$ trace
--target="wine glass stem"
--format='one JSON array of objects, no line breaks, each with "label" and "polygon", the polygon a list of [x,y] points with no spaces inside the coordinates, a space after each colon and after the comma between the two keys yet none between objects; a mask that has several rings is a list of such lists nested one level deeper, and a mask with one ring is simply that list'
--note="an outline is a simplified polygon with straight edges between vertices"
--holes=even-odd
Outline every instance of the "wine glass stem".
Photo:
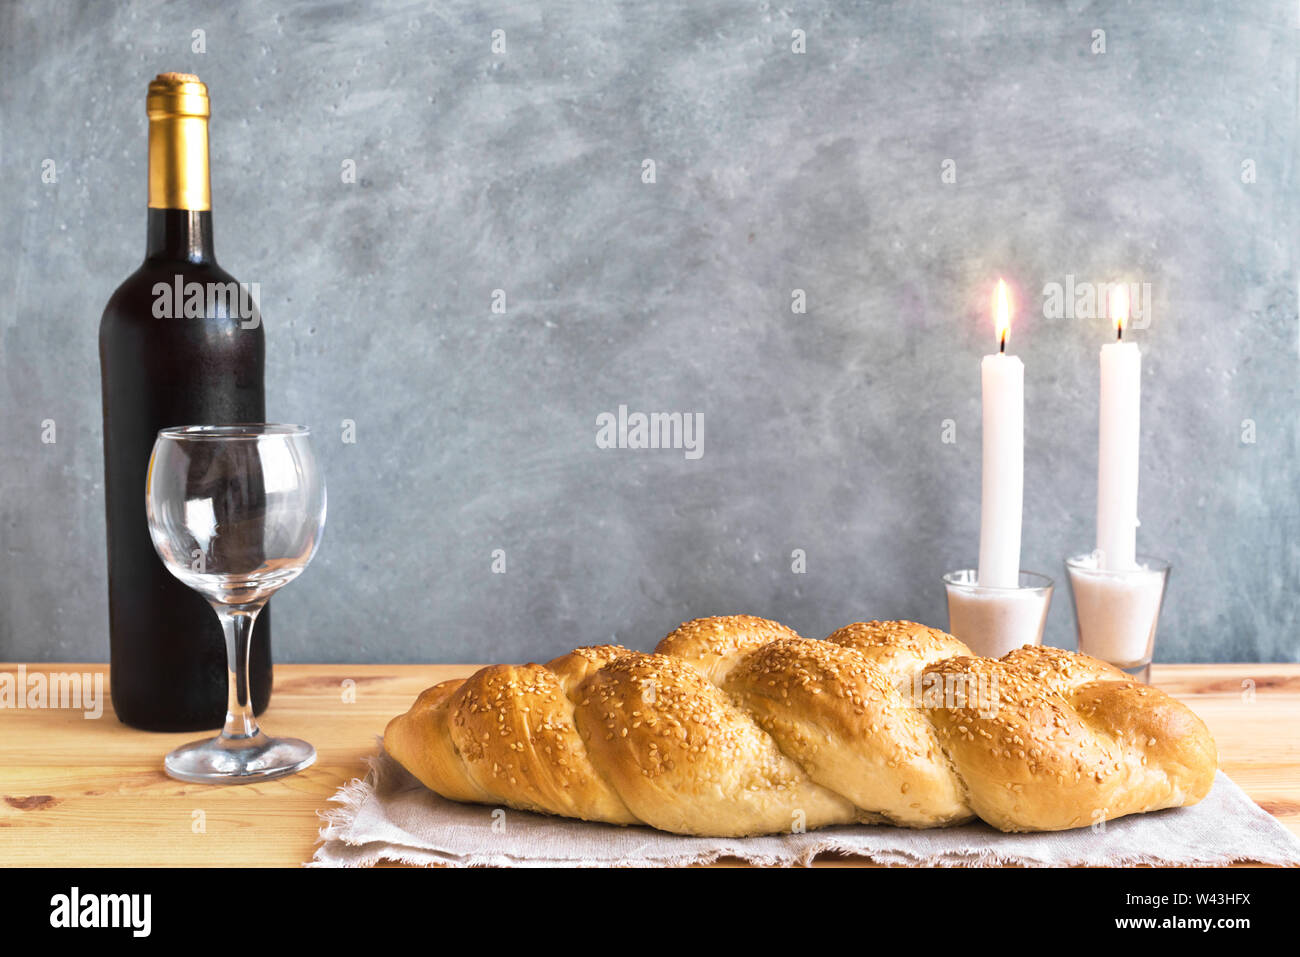
[{"label": "wine glass stem", "polygon": [[228,666],[228,709],[221,738],[247,738],[259,734],[259,727],[253,711],[250,694],[249,663],[252,631],[262,604],[254,606],[236,606],[213,603],[225,636]]}]

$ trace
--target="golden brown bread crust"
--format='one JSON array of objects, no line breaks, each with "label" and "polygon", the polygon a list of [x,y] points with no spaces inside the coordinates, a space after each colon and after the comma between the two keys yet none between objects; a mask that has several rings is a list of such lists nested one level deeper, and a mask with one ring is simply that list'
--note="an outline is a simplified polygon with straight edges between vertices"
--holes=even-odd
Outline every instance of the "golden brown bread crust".
[{"label": "golden brown bread crust", "polygon": [[573,707],[556,672],[532,663],[524,666],[495,665],[484,668],[463,682],[445,682],[423,693],[409,712],[390,721],[385,733],[385,748],[430,789],[453,800],[482,803],[504,803],[511,807],[591,820],[627,824],[639,822],[593,768],[587,750],[573,723]]},{"label": "golden brown bread crust", "polygon": [[894,686],[888,676],[855,651],[826,642],[801,639],[778,639],[757,649],[731,671],[723,687],[804,770],[812,780],[845,797],[858,807],[896,824],[932,826],[970,819],[972,815],[963,798],[961,782],[948,765],[930,721]]},{"label": "golden brown bread crust", "polygon": [[385,749],[398,760],[427,787],[449,799],[466,802],[489,802],[492,795],[475,784],[451,742],[448,703],[456,691],[466,683],[465,678],[442,682],[422,692],[409,711],[391,720],[385,729]]},{"label": "golden brown bread crust", "polygon": [[634,815],[653,827],[685,834],[760,834],[855,820],[854,805],[819,786],[715,686],[682,660],[667,655],[630,653],[590,676],[579,688],[575,717],[594,764],[603,769]]},{"label": "golden brown bread crust", "polygon": [[985,680],[994,691],[995,708],[967,700],[924,709],[967,789],[972,808],[980,818],[1004,831],[1060,830],[1084,826],[1130,814],[1196,803],[1208,793],[1217,767],[1217,752],[1208,730],[1194,713],[1162,691],[1135,682],[1107,663],[1058,649],[1026,646],[996,660],[977,657],[950,658],[926,668],[925,675],[959,676],[968,687]]},{"label": "golden brown bread crust", "polygon": [[735,615],[696,619],[682,624],[659,642],[655,653],[673,656],[687,662],[715,685],[721,685],[730,669],[748,653],[769,642],[781,638],[799,638],[798,634],[780,623],[748,615]]},{"label": "golden brown bread crust", "polygon": [[556,673],[567,695],[571,693],[587,676],[599,670],[612,661],[621,656],[630,653],[623,646],[604,645],[579,648],[558,657],[547,663],[546,668]]},{"label": "golden brown bread crust", "polygon": [[804,639],[783,625],[750,615],[689,621],[671,632],[649,656],[617,646],[579,648],[544,665],[490,666],[463,681],[445,682],[424,692],[408,712],[391,721],[384,736],[387,751],[432,790],[448,798],[621,824],[642,823],[678,833],[723,836],[775,833],[856,821],[889,822],[912,827],[945,826],[978,817],[1003,830],[1059,830],[1155,809],[1195,803],[1208,793],[1218,761],[1214,743],[1202,721],[1176,700],[1095,659],[1058,649],[1025,646],[996,661],[978,657],[951,635],[911,622],[852,623],[822,641]]},{"label": "golden brown bread crust", "polygon": [[853,649],[865,657],[876,667],[892,676],[896,682],[904,678],[909,684],[914,675],[927,665],[949,658],[973,653],[965,644],[950,634],[911,621],[873,621],[853,623],[837,630],[827,637],[826,641]]}]

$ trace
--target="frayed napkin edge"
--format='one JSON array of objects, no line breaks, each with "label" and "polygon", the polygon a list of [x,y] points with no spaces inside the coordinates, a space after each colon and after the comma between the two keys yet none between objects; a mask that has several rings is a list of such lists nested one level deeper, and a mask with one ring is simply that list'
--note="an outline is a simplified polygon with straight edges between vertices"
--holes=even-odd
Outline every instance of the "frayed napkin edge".
[{"label": "frayed napkin edge", "polygon": [[339,807],[320,810],[316,812],[323,825],[319,830],[318,843],[323,846],[317,849],[313,856],[314,863],[325,843],[335,841],[351,845],[345,835],[359,812],[362,804],[376,789],[380,776],[381,752],[363,757],[368,769],[364,778],[353,778],[337,790],[328,800],[332,803],[338,803]]}]

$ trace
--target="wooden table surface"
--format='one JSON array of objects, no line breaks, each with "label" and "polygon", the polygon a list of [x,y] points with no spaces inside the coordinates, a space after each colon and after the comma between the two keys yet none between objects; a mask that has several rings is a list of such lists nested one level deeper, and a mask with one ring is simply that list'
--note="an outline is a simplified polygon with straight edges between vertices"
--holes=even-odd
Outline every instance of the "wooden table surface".
[{"label": "wooden table surface", "polygon": [[[311,859],[320,824],[316,813],[342,784],[363,774],[363,761],[390,718],[407,709],[418,692],[438,681],[471,673],[475,666],[277,665],[272,703],[262,720],[269,733],[304,737],[318,748],[318,763],[304,772],[271,782],[232,787],[194,785],[172,780],[161,770],[164,753],[203,734],[146,734],[120,725],[106,701],[103,717],[91,721],[75,710],[0,710],[0,866],[296,866]],[[1154,665],[1153,683],[1183,700],[1207,722],[1218,744],[1221,766],[1260,806],[1300,834],[1300,664]],[[27,666],[29,671],[106,673],[106,665],[44,664]],[[834,856],[818,863],[835,865],[867,862]],[[16,673],[18,666],[0,664],[0,672]],[[355,701],[344,701],[350,687]]]}]

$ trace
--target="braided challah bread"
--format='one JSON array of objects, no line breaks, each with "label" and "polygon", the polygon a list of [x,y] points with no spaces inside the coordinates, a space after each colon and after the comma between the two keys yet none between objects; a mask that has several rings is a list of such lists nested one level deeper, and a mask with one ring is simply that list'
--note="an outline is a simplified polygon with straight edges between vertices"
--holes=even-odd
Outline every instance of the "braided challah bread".
[{"label": "braided challah bread", "polygon": [[925,827],[952,825],[979,818],[1004,831],[1062,830],[1135,813],[1196,803],[1209,791],[1217,764],[1216,746],[1202,721],[1177,700],[1098,660],[1058,649],[1025,646],[997,660],[980,658],[953,636],[910,622],[856,622],[821,640],[806,640],[781,624],[748,615],[691,620],[670,633],[650,655],[608,645],[578,649],[542,665],[495,665],[428,689],[385,729],[385,750],[428,787],[446,798],[619,824],[640,824],[691,835],[744,836],[860,822]]}]

